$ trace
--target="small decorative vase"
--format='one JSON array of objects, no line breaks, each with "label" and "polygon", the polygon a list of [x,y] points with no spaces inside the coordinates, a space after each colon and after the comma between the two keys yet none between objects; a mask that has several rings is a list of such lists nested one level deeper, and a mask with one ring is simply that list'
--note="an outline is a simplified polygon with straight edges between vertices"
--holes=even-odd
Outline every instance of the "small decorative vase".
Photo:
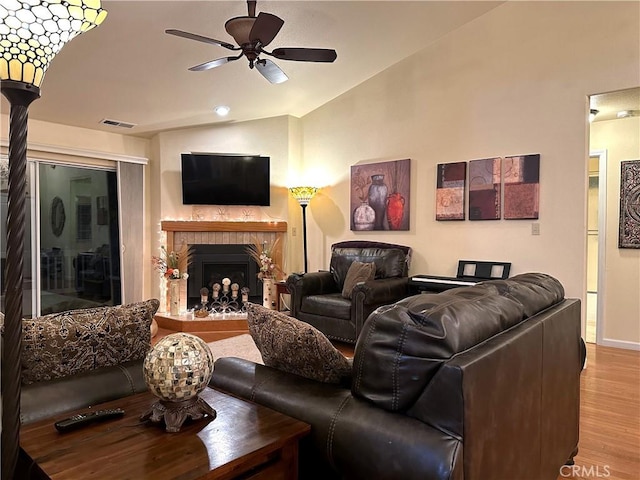
[{"label": "small decorative vase", "polygon": [[386,184],[384,184],[384,175],[382,174],[371,175],[372,183],[369,187],[368,194],[368,202],[375,212],[375,217],[374,230],[384,230],[384,218],[386,210],[388,190]]},{"label": "small decorative vase", "polygon": [[376,216],[375,212],[371,206],[365,201],[353,211],[353,218],[354,230],[358,231],[373,230]]},{"label": "small decorative vase", "polygon": [[179,316],[180,300],[180,281],[176,279],[177,280],[169,280],[169,292],[170,314],[172,316]]},{"label": "small decorative vase", "polygon": [[271,278],[262,278],[263,286],[263,305],[265,308],[274,309],[276,304],[275,299],[275,287],[273,283],[275,281]]},{"label": "small decorative vase", "polygon": [[389,195],[388,203],[386,211],[389,228],[391,230],[399,230],[402,224],[403,214],[404,214],[405,200],[403,196],[399,193],[396,192]]}]

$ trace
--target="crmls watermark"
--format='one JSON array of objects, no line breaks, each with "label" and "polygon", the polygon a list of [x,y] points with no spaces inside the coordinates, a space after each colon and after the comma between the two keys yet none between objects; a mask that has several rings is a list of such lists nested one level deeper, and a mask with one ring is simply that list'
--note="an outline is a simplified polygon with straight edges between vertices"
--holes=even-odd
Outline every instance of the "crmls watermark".
[{"label": "crmls watermark", "polygon": [[559,472],[561,477],[568,478],[576,477],[583,478],[608,478],[611,474],[609,465],[565,465],[560,468]]}]

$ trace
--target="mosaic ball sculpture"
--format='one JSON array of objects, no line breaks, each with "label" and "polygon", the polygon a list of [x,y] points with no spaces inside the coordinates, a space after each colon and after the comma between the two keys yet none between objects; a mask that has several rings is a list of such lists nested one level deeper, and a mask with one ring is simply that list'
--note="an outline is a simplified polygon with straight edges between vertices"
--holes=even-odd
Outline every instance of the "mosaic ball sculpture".
[{"label": "mosaic ball sculpture", "polygon": [[211,350],[205,342],[197,336],[185,333],[175,333],[162,338],[148,353],[143,364],[143,372],[145,380],[150,392],[162,400],[172,402],[179,402],[189,400],[197,396],[208,384],[212,376],[214,359]]}]

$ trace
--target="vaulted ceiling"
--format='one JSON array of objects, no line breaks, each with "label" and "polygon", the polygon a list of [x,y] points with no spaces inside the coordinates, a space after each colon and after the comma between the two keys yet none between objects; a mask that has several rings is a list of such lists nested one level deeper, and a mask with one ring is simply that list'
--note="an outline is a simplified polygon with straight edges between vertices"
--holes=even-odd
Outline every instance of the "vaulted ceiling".
[{"label": "vaulted ceiling", "polygon": [[[335,63],[314,63],[274,60],[290,79],[286,83],[272,85],[255,70],[251,70],[244,58],[207,71],[191,72],[188,68],[210,60],[236,54],[219,46],[167,35],[164,30],[174,28],[233,43],[233,38],[226,33],[224,25],[229,18],[247,15],[247,4],[244,0],[224,1],[125,1],[103,0],[102,5],[109,13],[102,25],[67,44],[52,62],[41,88],[42,97],[30,106],[30,118],[63,124],[135,135],[149,135],[159,130],[223,122],[241,121],[284,115],[303,116],[390,66],[503,3],[499,1],[280,1],[266,0],[257,2],[257,12],[269,12],[283,19],[285,24],[269,47],[305,47],[332,48],[338,52]],[[137,125],[130,129],[101,125],[104,118]],[[222,119],[213,113],[213,107],[227,104],[232,111]],[[8,103],[2,98],[2,112],[8,112]]]}]

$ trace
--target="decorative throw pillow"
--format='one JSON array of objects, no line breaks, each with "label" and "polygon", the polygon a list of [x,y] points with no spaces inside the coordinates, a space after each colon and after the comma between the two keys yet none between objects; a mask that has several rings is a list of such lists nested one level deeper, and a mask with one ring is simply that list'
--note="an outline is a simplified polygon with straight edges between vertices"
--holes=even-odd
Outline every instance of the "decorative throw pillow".
[{"label": "decorative throw pillow", "polygon": [[259,305],[248,303],[247,306],[249,331],[261,354],[265,365],[274,368],[324,383],[339,383],[344,379],[351,376],[351,364],[348,359],[341,354],[321,332],[305,322],[298,320],[283,313],[265,308]]},{"label": "decorative throw pillow", "polygon": [[62,377],[86,371],[144,358],[151,347],[150,327],[153,317],[159,306],[157,298],[127,305],[74,310],[23,320],[22,325],[22,382],[26,384]]},{"label": "decorative throw pillow", "polygon": [[352,298],[352,293],[353,289],[357,283],[374,279],[376,270],[375,262],[365,263],[357,261],[353,261],[347,272],[342,292],[342,296],[345,298]]}]

